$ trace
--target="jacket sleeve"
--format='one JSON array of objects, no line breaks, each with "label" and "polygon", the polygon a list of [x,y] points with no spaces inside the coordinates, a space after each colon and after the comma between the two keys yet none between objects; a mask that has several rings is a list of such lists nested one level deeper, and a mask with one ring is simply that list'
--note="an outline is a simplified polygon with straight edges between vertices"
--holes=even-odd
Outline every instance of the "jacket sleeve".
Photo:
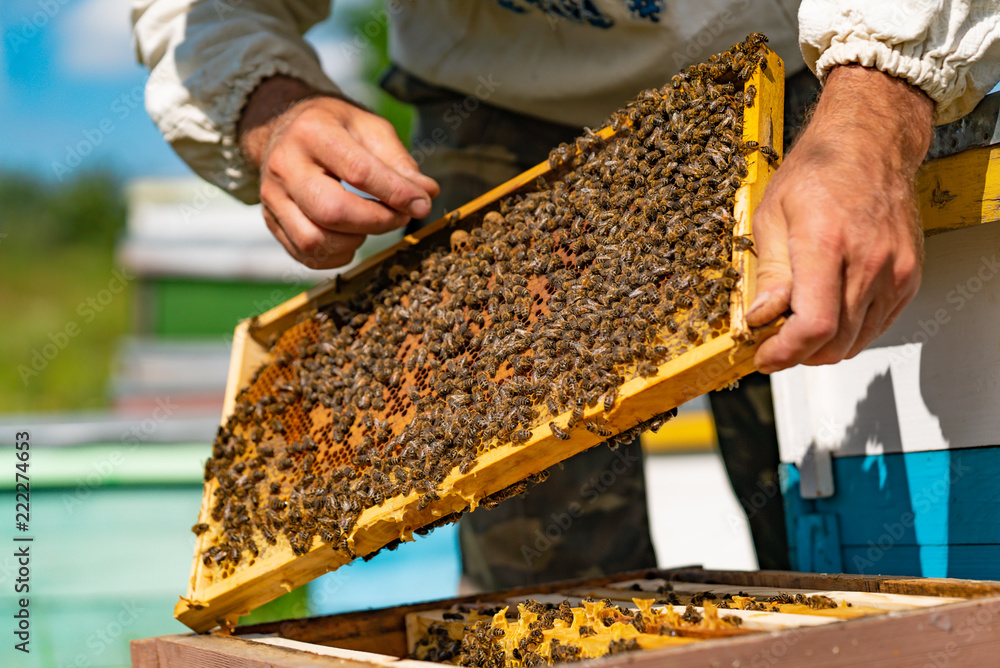
[{"label": "jacket sleeve", "polygon": [[236,127],[247,98],[263,79],[280,74],[295,77],[323,92],[340,92],[333,82],[323,74],[317,55],[301,35],[329,14],[331,0],[133,0],[133,36],[138,59],[152,71],[146,86],[146,109],[174,150],[196,173],[247,203],[259,201],[258,173],[243,159],[236,140]]},{"label": "jacket sleeve", "polygon": [[921,88],[936,104],[935,124],[944,124],[966,115],[1000,80],[1000,0],[803,0],[799,13],[800,44],[805,61],[821,80],[837,65],[854,63],[876,68]]}]

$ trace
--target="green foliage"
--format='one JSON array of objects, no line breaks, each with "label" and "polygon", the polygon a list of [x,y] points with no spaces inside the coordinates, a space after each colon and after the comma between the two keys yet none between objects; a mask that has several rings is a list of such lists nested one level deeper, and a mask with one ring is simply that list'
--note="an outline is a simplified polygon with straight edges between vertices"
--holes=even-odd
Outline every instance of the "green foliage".
[{"label": "green foliage", "polygon": [[54,247],[81,243],[110,251],[125,222],[125,208],[119,185],[110,174],[102,172],[83,173],[71,182],[61,186],[46,184],[29,176],[12,173],[0,173],[0,230],[14,239],[31,246],[49,249]]},{"label": "green foliage", "polygon": [[[131,286],[117,296],[90,321],[84,323],[80,305],[106,289],[116,265],[113,254],[115,243],[124,230],[126,212],[121,186],[113,175],[105,172],[78,173],[68,184],[50,184],[28,176],[0,171],[0,302],[5,310],[0,336],[0,412],[98,408],[108,404],[105,393],[111,360],[120,337],[130,331]],[[374,84],[389,65],[388,32],[380,0],[367,3],[337,4],[335,20],[341,31],[364,42],[362,78]],[[373,110],[393,123],[404,143],[408,142],[414,118],[413,109],[378,89]],[[40,371],[25,382],[18,368],[30,368],[32,357],[71,323],[79,324],[79,333]]]},{"label": "green foliage", "polygon": [[[115,345],[129,327],[130,289],[119,293],[95,315],[86,310],[86,302],[108,288],[114,268],[114,244],[124,225],[125,215],[122,193],[113,177],[102,173],[83,174],[66,185],[51,185],[19,174],[0,174],[0,300],[5,312],[0,339],[0,412],[25,412],[103,407],[106,403],[105,389]],[[43,368],[24,378],[23,369],[35,370],[31,360],[56,338],[59,342],[71,322],[79,328],[54,357],[34,364]]]}]

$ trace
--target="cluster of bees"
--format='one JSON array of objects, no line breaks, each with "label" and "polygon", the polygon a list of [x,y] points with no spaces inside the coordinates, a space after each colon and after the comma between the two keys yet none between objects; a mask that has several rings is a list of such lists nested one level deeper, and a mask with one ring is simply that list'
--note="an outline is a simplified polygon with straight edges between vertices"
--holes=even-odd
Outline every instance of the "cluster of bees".
[{"label": "cluster of bees", "polygon": [[[747,249],[749,241],[733,235],[735,194],[747,172],[746,154],[763,148],[742,142],[742,114],[756,92],[743,89],[746,76],[764,63],[763,36],[756,34],[704,64],[687,69],[661,89],[646,91],[611,117],[612,137],[590,132],[550,153],[551,173],[530,191],[507,196],[473,228],[453,231],[450,246],[428,252],[411,271],[398,264],[385,267],[372,284],[349,300],[322,308],[276,341],[272,358],[243,393],[215,441],[205,478],[218,481],[211,509],[213,538],[201,556],[206,564],[234,565],[284,538],[298,555],[311,549],[317,539],[354,557],[351,533],[361,512],[395,496],[412,494],[422,510],[448,492],[441,485],[451,472],[468,473],[482,453],[500,445],[526,443],[546,430],[556,439],[569,439],[577,428],[588,430],[612,443],[631,441],[642,429],[659,427],[672,411],[617,436],[600,417],[583,419],[586,407],[615,408],[620,386],[631,378],[653,376],[663,363],[727,330],[730,298],[740,276],[731,264],[734,249]],[[525,481],[478,503],[489,507],[527,488]],[[434,524],[458,519],[454,512]]]},{"label": "cluster of bees", "polygon": [[[609,599],[597,600],[585,598],[575,605],[568,600],[557,603],[543,603],[529,599],[518,604],[515,611],[508,607],[455,607],[443,612],[441,621],[431,622],[417,637],[409,658],[481,668],[515,668],[581,661],[611,654],[663,647],[757,632],[743,627],[743,618],[734,614],[723,614],[724,609],[805,614],[850,606],[846,602],[839,605],[828,596],[778,593],[774,596],[758,598],[742,592],[717,594],[709,591],[678,595],[669,583],[655,590],[656,597],[632,598],[633,607],[625,607]],[[644,591],[638,584],[631,588],[638,593]]]},{"label": "cluster of bees", "polygon": [[[782,610],[781,606],[800,606],[815,610],[837,609],[842,606],[828,596],[820,595],[789,594],[781,593],[775,596],[759,600],[755,597],[741,593],[734,596],[730,596],[718,603],[718,607],[723,608],[778,612]],[[851,607],[851,603],[843,603],[843,607]]]},{"label": "cluster of bees", "polygon": [[669,607],[655,608],[651,599],[634,599],[636,610],[622,607],[607,599],[599,601],[584,599],[577,608],[567,601],[557,604],[529,600],[519,604],[516,617],[509,619],[505,608],[489,619],[476,621],[465,628],[458,644],[443,623],[438,629],[428,629],[428,651],[419,646],[414,657],[429,660],[430,655],[439,661],[480,668],[512,668],[574,662],[612,654],[691,643],[711,636],[724,637],[738,633],[741,619],[735,616],[721,616],[710,602],[699,612],[690,606],[682,614]]}]

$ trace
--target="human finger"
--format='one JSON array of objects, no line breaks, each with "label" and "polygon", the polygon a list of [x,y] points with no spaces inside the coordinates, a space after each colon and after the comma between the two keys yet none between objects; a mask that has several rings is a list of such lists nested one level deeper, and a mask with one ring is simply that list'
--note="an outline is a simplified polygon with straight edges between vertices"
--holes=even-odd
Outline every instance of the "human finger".
[{"label": "human finger", "polygon": [[766,325],[789,309],[792,284],[792,275],[789,260],[787,227],[779,212],[773,212],[773,207],[763,204],[758,209],[754,224],[755,247],[757,254],[756,296],[746,315],[747,324],[752,327]]},{"label": "human finger", "polygon": [[372,154],[423,189],[432,198],[440,195],[440,187],[436,181],[422,173],[418,164],[400,140],[392,124],[380,117],[369,114],[359,121],[360,131],[355,137],[357,141],[370,150]]},{"label": "human finger", "polygon": [[843,275],[842,255],[834,249],[840,244],[821,233],[789,238],[789,253],[792,282],[790,305],[792,314],[776,335],[762,343],[755,357],[756,364],[762,372],[769,373],[796,365],[807,359],[837,335],[841,322]]},{"label": "human finger", "polygon": [[309,146],[309,151],[317,163],[333,176],[346,182],[355,188],[371,195],[388,207],[404,215],[419,218],[427,215],[431,207],[431,195],[426,188],[398,172],[374,154],[365,146],[357,141],[343,127],[335,126],[330,128],[322,140]]},{"label": "human finger", "polygon": [[322,269],[339,267],[350,263],[356,251],[364,241],[365,234],[348,234],[326,230],[318,226],[301,212],[292,200],[284,198],[264,206],[265,222],[272,233],[293,257],[301,263],[313,269]]}]

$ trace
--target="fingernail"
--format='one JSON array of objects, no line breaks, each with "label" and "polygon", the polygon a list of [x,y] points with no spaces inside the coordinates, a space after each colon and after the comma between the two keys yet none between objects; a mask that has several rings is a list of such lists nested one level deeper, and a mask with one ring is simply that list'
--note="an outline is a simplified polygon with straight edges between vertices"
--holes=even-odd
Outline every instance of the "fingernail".
[{"label": "fingernail", "polygon": [[415,218],[422,218],[426,216],[430,213],[431,205],[430,201],[425,198],[417,198],[410,201],[407,208],[410,215]]}]

